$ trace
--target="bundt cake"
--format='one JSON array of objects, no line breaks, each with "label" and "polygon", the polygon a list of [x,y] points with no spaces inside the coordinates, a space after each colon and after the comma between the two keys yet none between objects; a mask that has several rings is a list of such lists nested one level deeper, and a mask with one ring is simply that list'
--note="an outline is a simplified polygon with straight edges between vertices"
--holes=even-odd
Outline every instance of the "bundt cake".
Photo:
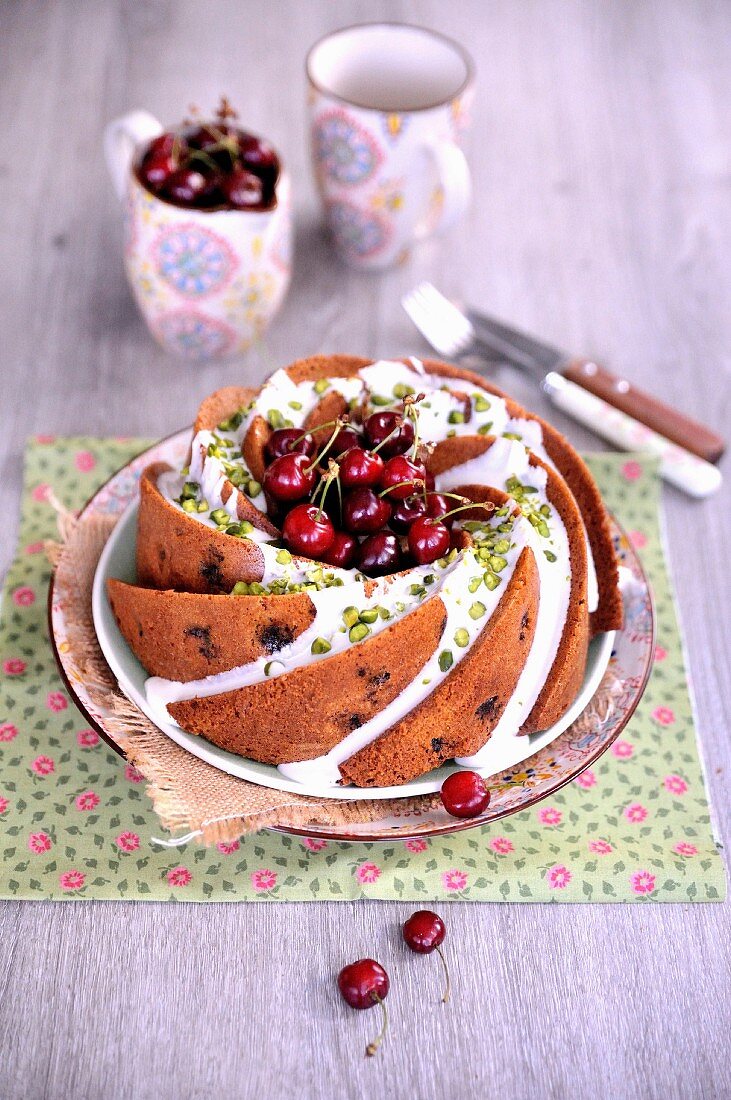
[{"label": "bundt cake", "polygon": [[110,579],[108,597],[120,630],[149,675],[145,691],[153,713],[236,754],[279,767],[286,776],[306,784],[370,787],[402,784],[451,758],[478,768],[487,740],[544,730],[563,716],[581,688],[590,636],[621,626],[622,608],[615,557],[603,502],[584,462],[558,432],[471,372],[435,361],[372,361],[352,356],[316,356],[276,371],[260,389],[223,388],[203,402],[194,425],[189,462],[181,471],[156,463],[145,470],[141,483],[136,545],[137,585]]}]

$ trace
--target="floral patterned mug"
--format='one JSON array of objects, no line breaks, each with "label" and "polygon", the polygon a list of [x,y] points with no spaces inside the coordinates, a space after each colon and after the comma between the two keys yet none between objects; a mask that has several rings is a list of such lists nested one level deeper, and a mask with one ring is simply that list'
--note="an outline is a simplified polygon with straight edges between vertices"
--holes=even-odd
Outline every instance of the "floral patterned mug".
[{"label": "floral patterned mug", "polygon": [[142,148],[164,131],[160,123],[149,113],[138,109],[110,123],[105,134],[105,155],[114,187],[125,211],[125,267],[134,296],[151,332],[164,348],[187,359],[200,361],[225,359],[242,352],[265,330],[281,304],[290,281],[291,221],[291,198],[289,177],[283,170],[277,183],[277,206],[266,211],[225,209],[203,210],[181,208],[157,197],[140,184],[135,172],[136,160]]},{"label": "floral patterned mug", "polygon": [[311,48],[306,63],[309,86],[312,152],[317,183],[324,203],[326,218],[339,254],[351,265],[365,269],[382,269],[404,260],[415,240],[453,225],[467,209],[471,192],[470,172],[460,144],[468,125],[474,90],[473,64],[465,50],[451,40],[428,29],[402,24],[377,23],[345,28],[322,39]]}]

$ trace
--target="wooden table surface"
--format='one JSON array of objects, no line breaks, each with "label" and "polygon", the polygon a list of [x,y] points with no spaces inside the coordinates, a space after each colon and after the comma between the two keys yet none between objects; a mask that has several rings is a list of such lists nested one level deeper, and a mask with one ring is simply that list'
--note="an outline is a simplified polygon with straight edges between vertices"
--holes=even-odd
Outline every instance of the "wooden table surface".
[{"label": "wooden table surface", "polygon": [[[23,442],[30,432],[162,435],[188,421],[200,397],[222,384],[262,379],[268,364],[255,353],[239,364],[196,369],[167,357],[152,344],[133,305],[121,271],[121,217],[101,160],[104,123],[135,105],[174,122],[191,102],[212,107],[223,90],[241,107],[245,123],[271,137],[286,155],[296,186],[297,261],[290,295],[266,342],[274,364],[324,350],[384,356],[424,350],[399,305],[400,294],[424,277],[568,348],[596,355],[728,435],[731,314],[731,3],[684,0],[396,2],[124,2],[15,0],[0,7],[0,233],[1,507],[0,564],[10,563],[16,534]],[[381,1057],[366,1061],[360,1055],[367,1021],[338,1004],[331,976],[344,962],[363,954],[388,955],[408,904],[281,904],[5,903],[0,904],[0,1097],[14,1098],[363,1097],[731,1097],[730,937],[728,905],[557,906],[452,904],[448,909],[456,1001],[449,1010],[422,1003],[422,963],[409,959],[390,999],[394,1029]],[[358,276],[337,265],[322,234],[307,159],[302,58],[307,45],[333,27],[381,17],[423,23],[451,33],[474,52],[480,82],[472,151],[476,200],[468,220],[448,238],[424,245],[407,266],[381,276]],[[665,495],[668,535],[695,689],[709,785],[722,835],[729,836],[729,497],[698,504],[669,489]],[[498,381],[541,412],[541,400],[526,381],[504,369]],[[552,419],[581,447],[599,446],[591,436],[553,412]]]}]

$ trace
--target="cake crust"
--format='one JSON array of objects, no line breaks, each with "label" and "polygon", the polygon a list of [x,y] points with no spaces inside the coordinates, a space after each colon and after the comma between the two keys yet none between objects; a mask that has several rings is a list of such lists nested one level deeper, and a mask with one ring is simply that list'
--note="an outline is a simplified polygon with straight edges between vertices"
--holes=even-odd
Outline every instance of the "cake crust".
[{"label": "cake crust", "polygon": [[184,730],[201,735],[227,750],[270,764],[290,763],[320,757],[389,704],[412,681],[439,643],[447,615],[440,597],[435,596],[418,606],[411,614],[349,649],[269,680],[211,697],[198,698],[169,704],[168,711]]},{"label": "cake crust", "polygon": [[306,593],[242,597],[144,588],[110,578],[107,584],[109,600],[119,628],[138,659],[150,675],[183,682],[201,679],[248,663],[265,656],[273,657],[311,625],[315,617],[314,604]]}]

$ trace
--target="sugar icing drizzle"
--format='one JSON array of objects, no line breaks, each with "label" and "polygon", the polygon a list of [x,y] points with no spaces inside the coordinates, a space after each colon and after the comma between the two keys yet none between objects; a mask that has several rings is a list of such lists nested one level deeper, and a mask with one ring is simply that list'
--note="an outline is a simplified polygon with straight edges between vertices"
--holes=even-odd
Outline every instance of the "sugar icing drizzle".
[{"label": "sugar icing drizzle", "polygon": [[[169,722],[168,704],[185,699],[208,697],[251,685],[327,658],[375,635],[414,610],[423,599],[438,595],[446,609],[446,623],[440,642],[411,683],[392,702],[320,758],[279,766],[285,776],[313,787],[335,786],[341,779],[339,766],[424,701],[469,651],[497,607],[523,548],[531,548],[539,571],[540,597],[534,640],[515,690],[490,738],[514,736],[530,712],[555,660],[568,611],[571,570],[568,536],[557,510],[547,501],[545,469],[530,465],[531,452],[553,467],[543,445],[539,422],[510,417],[504,400],[470,383],[464,387],[470,398],[469,413],[453,388],[465,384],[425,372],[418,359],[410,363],[380,361],[362,369],[358,377],[294,383],[282,369],[271,376],[249,407],[214,432],[201,430],[194,438],[189,470],[160,475],[159,491],[201,523],[256,542],[264,559],[264,573],[259,584],[236,586],[243,592],[306,591],[316,608],[313,623],[291,643],[271,656],[200,680],[185,683],[154,677],[145,682],[148,701],[161,720]],[[420,438],[435,443],[452,436],[482,434],[496,437],[486,453],[450,469],[436,478],[437,490],[449,490],[464,484],[486,484],[513,495],[516,503],[477,523],[466,524],[474,543],[438,562],[413,568],[406,574],[372,580],[350,570],[332,569],[290,554],[267,533],[237,519],[238,493],[265,512],[263,492],[244,465],[240,447],[254,416],[262,416],[275,426],[301,426],[326,392],[335,391],[354,404],[366,396],[377,406],[398,407],[405,392],[425,393],[419,405]],[[589,607],[598,605],[596,576],[589,551]],[[237,490],[223,501],[225,483],[232,482]],[[480,766],[480,752],[460,762]]]}]

